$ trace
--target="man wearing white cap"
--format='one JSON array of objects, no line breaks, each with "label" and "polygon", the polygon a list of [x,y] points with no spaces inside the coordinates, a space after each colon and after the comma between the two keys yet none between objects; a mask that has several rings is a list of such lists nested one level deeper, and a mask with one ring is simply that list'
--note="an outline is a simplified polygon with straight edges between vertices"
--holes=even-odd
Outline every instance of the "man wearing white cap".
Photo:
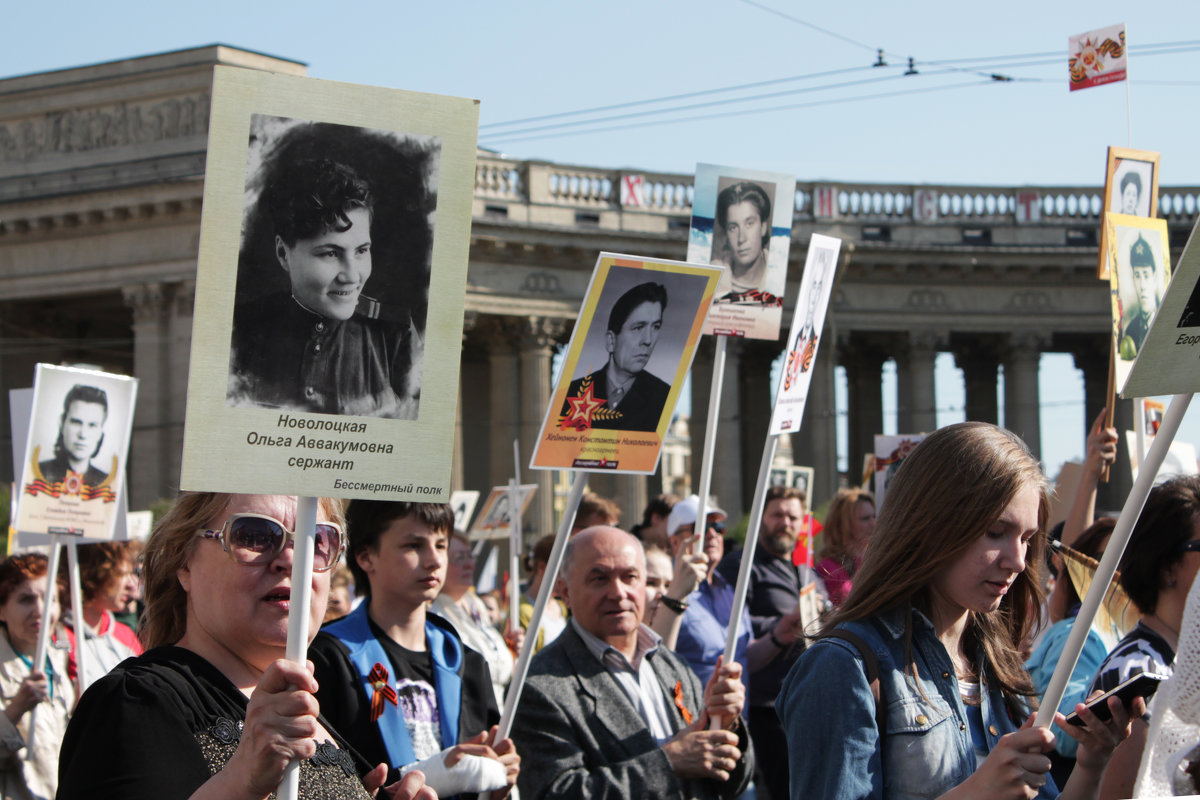
[{"label": "man wearing white cap", "polygon": [[[685,568],[680,566],[668,592],[661,599],[655,622],[656,631],[662,622],[658,617],[681,617],[675,651],[696,673],[702,684],[706,684],[714,670],[717,657],[724,652],[734,597],[734,587],[715,571],[724,553],[725,511],[709,503],[703,551],[706,561],[688,557],[693,546],[699,501],[698,495],[691,495],[673,507],[668,517],[667,528],[673,555],[678,565],[688,561],[704,568],[703,578],[696,583],[696,574],[685,574],[692,580],[683,580]],[[748,674],[747,651],[752,636],[748,611],[744,607],[737,642],[735,658],[743,666],[743,674]]]}]

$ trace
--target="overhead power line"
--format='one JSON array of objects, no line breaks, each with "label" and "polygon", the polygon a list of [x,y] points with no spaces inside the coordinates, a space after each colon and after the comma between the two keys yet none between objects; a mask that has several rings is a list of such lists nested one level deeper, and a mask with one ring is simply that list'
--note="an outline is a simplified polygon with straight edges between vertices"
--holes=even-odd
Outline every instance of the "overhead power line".
[{"label": "overhead power line", "polygon": [[780,105],[757,108],[659,120],[647,120],[625,124],[591,129],[534,134],[512,138],[497,138],[509,143],[527,141],[552,137],[574,136],[617,131],[633,128],[641,128],[738,116],[856,102],[870,100],[988,85],[993,82],[989,79],[891,92],[820,100],[810,102]]}]

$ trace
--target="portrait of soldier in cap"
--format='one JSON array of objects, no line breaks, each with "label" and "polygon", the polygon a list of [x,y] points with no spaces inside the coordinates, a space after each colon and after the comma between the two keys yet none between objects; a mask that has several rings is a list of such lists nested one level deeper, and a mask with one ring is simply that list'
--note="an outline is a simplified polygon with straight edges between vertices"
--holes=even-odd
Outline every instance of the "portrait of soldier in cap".
[{"label": "portrait of soldier in cap", "polygon": [[1151,247],[1144,237],[1139,234],[1129,251],[1129,265],[1135,301],[1124,310],[1121,318],[1119,348],[1121,358],[1128,361],[1134,359],[1141,348],[1159,305],[1160,299],[1156,262]]}]

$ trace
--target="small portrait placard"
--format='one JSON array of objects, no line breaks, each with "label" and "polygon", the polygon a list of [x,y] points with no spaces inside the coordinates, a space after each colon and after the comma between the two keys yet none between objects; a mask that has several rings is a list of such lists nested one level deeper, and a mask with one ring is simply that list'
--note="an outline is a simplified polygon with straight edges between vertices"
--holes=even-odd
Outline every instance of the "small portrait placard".
[{"label": "small portrait placard", "polygon": [[872,488],[876,501],[876,509],[882,509],[888,486],[904,460],[928,434],[922,433],[917,434],[893,435],[875,434],[874,439],[875,445]]},{"label": "small portrait placard", "polygon": [[[513,520],[511,486],[497,486],[491,490],[479,515],[469,530],[469,539],[473,541],[488,539],[503,539],[508,537]],[[520,514],[523,519],[537,488],[536,484],[515,486],[519,498]]]},{"label": "small portrait placard", "polygon": [[1112,319],[1115,347],[1115,387],[1122,392],[1132,367],[1144,347],[1145,340],[1157,314],[1171,276],[1166,220],[1111,213],[1105,215],[1106,236],[1110,249],[1110,289],[1112,301]]},{"label": "small portrait placard", "polygon": [[[1158,182],[1160,154],[1156,152],[1109,146],[1108,150],[1105,187],[1103,198],[1103,214],[1116,213],[1149,218],[1156,217],[1158,201]],[[1108,242],[1107,225],[1101,225],[1101,232],[1098,271],[1098,279],[1108,279],[1110,271],[1110,246]]]},{"label": "small portrait placard", "polygon": [[698,163],[694,183],[693,212],[688,242],[687,259],[690,263],[726,266],[703,333],[775,340],[779,338],[795,201],[795,177],[787,175]]},{"label": "small portrait placard", "polygon": [[217,66],[215,71],[199,260],[181,486],[187,489],[426,501],[448,500],[474,173],[478,102]]},{"label": "small portrait placard", "polygon": [[552,397],[532,456],[532,469],[582,469],[648,474],[656,470],[663,440],[692,359],[722,268],[656,259],[600,253],[564,359],[562,373]]},{"label": "small portrait placard", "polygon": [[125,471],[137,386],[135,378],[89,370],[37,364],[32,410],[24,446],[16,527],[20,534],[68,534],[96,540],[113,540],[118,517],[123,516]]},{"label": "small portrait placard", "polygon": [[799,296],[788,336],[789,345],[785,355],[769,431],[774,434],[798,431],[800,427],[812,376],[811,371],[823,333],[823,327],[832,288],[836,275],[841,239],[814,233],[809,244]]},{"label": "small portrait placard", "polygon": [[[1195,225],[1162,297],[1160,307],[1129,371],[1122,390],[1117,383],[1122,398],[1200,393],[1200,262],[1200,248]],[[1166,243],[1165,220],[1156,220],[1163,225],[1162,242]]]}]

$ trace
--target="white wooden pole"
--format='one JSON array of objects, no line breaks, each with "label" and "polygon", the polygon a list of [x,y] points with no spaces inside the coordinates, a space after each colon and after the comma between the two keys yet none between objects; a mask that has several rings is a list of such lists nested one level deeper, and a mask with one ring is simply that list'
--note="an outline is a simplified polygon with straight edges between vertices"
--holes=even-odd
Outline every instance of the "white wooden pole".
[{"label": "white wooden pole", "polygon": [[71,600],[75,625],[76,645],[77,697],[82,695],[83,691],[89,684],[86,678],[88,657],[84,644],[87,628],[82,601],[81,579],[76,538],[70,537],[66,542]]},{"label": "white wooden pole", "polygon": [[1091,585],[1077,615],[1039,708],[1034,724],[1039,727],[1049,727],[1065,693],[1067,683],[1085,643],[1088,632],[1111,582],[1154,481],[1190,403],[1192,394],[1174,396],[1165,414],[1163,422],[1139,471],[1104,553],[1099,562]]},{"label": "white wooden pole", "polygon": [[[306,662],[310,622],[309,618],[312,595],[312,582],[315,541],[315,530],[318,499],[314,497],[298,497],[296,511],[296,537],[291,578],[291,589],[289,603],[288,633],[285,652],[286,658],[303,666]],[[292,761],[286,767],[277,794],[278,800],[298,800],[299,761]]]},{"label": "white wooden pole", "polygon": [[[56,585],[63,544],[59,534],[51,534],[53,542],[49,557],[43,617],[33,660],[33,670],[44,671],[47,652],[52,628],[49,611],[56,595]],[[28,713],[28,732],[25,756],[26,760],[32,760],[34,750],[35,724],[38,707],[36,704]],[[80,648],[80,640],[77,626],[77,654]]]},{"label": "white wooden pole", "polygon": [[699,499],[695,527],[696,539],[693,545],[693,552],[698,555],[703,553],[706,538],[708,505],[712,474],[716,432],[721,402],[721,398],[726,360],[727,336],[716,336],[715,352],[709,403],[706,422],[705,435],[697,495]]},{"label": "white wooden pole", "polygon": [[509,737],[516,708],[527,675],[529,664],[540,627],[544,610],[551,596],[578,507],[587,484],[587,471],[577,471],[568,500],[547,565],[533,610],[531,619],[514,671],[499,724],[496,742]]},{"label": "white wooden pole", "polygon": [[[723,663],[728,664],[735,660],[737,639],[740,635],[740,625],[748,591],[751,570],[758,541],[763,511],[763,506],[769,482],[770,469],[775,455],[779,438],[777,434],[769,434],[764,448],[742,554],[732,607],[729,620]],[[715,717],[710,720],[710,730],[716,730],[723,726],[720,718]],[[744,684],[749,677],[744,675],[742,679]]]}]

